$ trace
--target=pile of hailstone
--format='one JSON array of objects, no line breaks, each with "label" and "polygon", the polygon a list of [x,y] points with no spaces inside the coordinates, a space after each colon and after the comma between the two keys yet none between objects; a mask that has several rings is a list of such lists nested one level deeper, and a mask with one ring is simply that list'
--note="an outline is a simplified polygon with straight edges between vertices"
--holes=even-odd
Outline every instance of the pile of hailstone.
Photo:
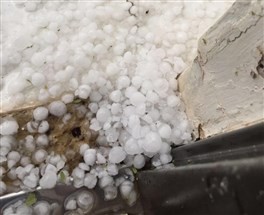
[{"label": "pile of hailstone", "polygon": [[[1,91],[2,98],[2,110],[8,110],[34,102],[46,103],[51,100],[57,100],[48,105],[36,108],[33,113],[34,120],[43,124],[37,128],[41,138],[36,140],[29,137],[23,141],[33,148],[31,157],[21,157],[14,144],[15,135],[19,130],[19,126],[14,118],[5,118],[1,120],[0,128],[1,138],[1,165],[8,164],[0,168],[0,179],[7,175],[12,180],[20,179],[15,182],[24,189],[33,189],[40,185],[43,188],[53,188],[59,180],[61,171],[66,178],[71,176],[75,187],[87,186],[90,190],[98,184],[105,192],[106,199],[115,198],[118,186],[124,198],[131,200],[136,199],[135,189],[132,182],[134,178],[130,167],[137,169],[143,168],[147,160],[155,167],[161,167],[171,162],[172,158],[170,152],[173,145],[185,144],[191,141],[191,131],[177,88],[177,76],[186,68],[186,64],[191,62],[196,52],[197,40],[203,31],[221,15],[231,3],[207,1],[198,3],[181,1],[173,2],[158,1],[152,2],[130,1],[64,2],[52,2],[39,0],[33,2],[3,3],[3,72]],[[84,160],[70,173],[64,170],[65,156],[47,152],[44,147],[35,151],[34,144],[48,145],[47,133],[49,125],[46,120],[49,114],[60,118],[67,114],[66,104],[73,102],[76,97],[88,101],[86,108],[91,130],[98,132],[97,145],[94,149],[86,143],[79,148]],[[0,181],[0,194],[6,192],[6,184]],[[38,168],[40,163],[46,163],[45,169]],[[28,125],[28,133],[32,132],[32,127]]]}]

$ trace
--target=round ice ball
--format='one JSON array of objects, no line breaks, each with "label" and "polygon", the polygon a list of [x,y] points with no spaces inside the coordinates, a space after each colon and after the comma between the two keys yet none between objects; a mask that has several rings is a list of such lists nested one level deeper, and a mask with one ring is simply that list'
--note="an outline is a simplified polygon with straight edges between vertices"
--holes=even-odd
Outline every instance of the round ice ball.
[{"label": "round ice ball", "polygon": [[12,135],[17,133],[19,126],[15,119],[11,117],[6,117],[0,120],[0,134],[3,135]]},{"label": "round ice ball", "polygon": [[55,101],[51,103],[50,104],[48,107],[49,110],[52,115],[59,117],[63,116],[66,112],[67,110],[66,106],[63,102],[59,101]]},{"label": "round ice ball", "polygon": [[123,161],[125,159],[126,155],[126,154],[122,147],[114,147],[110,150],[109,155],[109,161],[112,163],[119,163]]},{"label": "round ice ball", "polygon": [[47,108],[45,107],[37,107],[33,112],[33,116],[35,120],[39,121],[44,120],[47,118],[49,112]]},{"label": "round ice ball", "polygon": [[145,140],[142,145],[142,146],[146,153],[151,153],[155,154],[156,153],[160,150],[162,142],[160,136],[155,132],[152,131],[150,132],[145,136]]}]

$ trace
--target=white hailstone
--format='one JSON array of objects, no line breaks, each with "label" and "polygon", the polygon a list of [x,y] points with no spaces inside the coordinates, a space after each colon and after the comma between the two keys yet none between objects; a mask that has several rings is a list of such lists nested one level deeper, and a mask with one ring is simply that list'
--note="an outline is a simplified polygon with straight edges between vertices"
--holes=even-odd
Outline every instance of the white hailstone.
[{"label": "white hailstone", "polygon": [[133,182],[129,181],[130,180],[126,180],[120,185],[119,189],[120,187],[120,192],[123,198],[127,199],[129,196],[129,195],[133,189],[134,187],[134,186]]},{"label": "white hailstone", "polygon": [[99,108],[97,103],[90,103],[88,106],[89,108],[92,113],[96,113],[98,111],[98,107]]},{"label": "white hailstone", "polygon": [[45,85],[46,81],[45,75],[39,72],[35,73],[34,73],[31,78],[31,83],[35,86],[39,88],[43,87]]},{"label": "white hailstone", "polygon": [[142,105],[140,104],[145,103],[146,99],[144,95],[142,93],[138,92],[135,92],[131,95],[130,100],[131,104],[135,106]]},{"label": "white hailstone", "polygon": [[30,173],[34,167],[34,165],[33,164],[29,164],[27,165],[26,165],[24,169],[26,172],[26,173]]},{"label": "white hailstone", "polygon": [[15,170],[17,170],[15,168],[11,168],[7,174],[8,178],[12,180],[16,180],[17,178]]},{"label": "white hailstone", "polygon": [[144,167],[145,165],[145,157],[143,155],[139,154],[135,156],[133,161],[133,165],[136,169],[140,169]]},{"label": "white hailstone", "polygon": [[78,86],[79,86],[78,82],[79,81],[74,78],[71,78],[69,82],[69,90],[74,91],[72,90],[77,90]]},{"label": "white hailstone", "polygon": [[106,53],[107,51],[106,47],[104,46],[105,45],[99,44],[95,46],[93,50],[95,54],[96,53],[98,55],[102,55]]},{"label": "white hailstone", "polygon": [[119,68],[115,63],[112,63],[108,64],[108,65],[106,69],[106,72],[110,77],[115,75],[118,74],[120,69]]},{"label": "white hailstone", "polygon": [[78,192],[77,199],[76,197],[78,207],[86,211],[87,212],[91,210],[94,204],[95,199],[94,198],[93,194],[91,192],[87,191],[83,191],[79,193]]},{"label": "white hailstone", "polygon": [[7,165],[8,169],[10,169],[15,166],[17,162],[13,160],[7,160]]},{"label": "white hailstone", "polygon": [[114,176],[118,174],[118,168],[116,164],[108,164],[107,167],[107,171],[110,176]]},{"label": "white hailstone", "polygon": [[76,178],[78,177],[74,178],[73,182],[73,186],[76,188],[80,188],[84,186],[84,179],[82,178]]},{"label": "white hailstone", "polygon": [[51,207],[49,203],[45,201],[40,201],[36,202],[33,206],[33,210],[34,214],[43,215],[49,215],[51,212]]},{"label": "white hailstone", "polygon": [[187,41],[188,37],[186,33],[184,32],[177,32],[176,35],[176,42],[179,43],[185,43]]},{"label": "white hailstone", "polygon": [[53,153],[53,155],[49,157],[49,163],[55,166],[61,159],[61,156],[57,154],[54,155]]},{"label": "white hailstone", "polygon": [[102,99],[102,95],[97,91],[93,91],[92,93],[91,91],[90,97],[89,97],[91,102],[98,102]]},{"label": "white hailstone", "polygon": [[166,92],[169,88],[169,84],[167,80],[162,78],[160,78],[154,81],[154,90],[160,95],[161,92]]},{"label": "white hailstone", "polygon": [[57,42],[58,38],[57,34],[55,32],[51,31],[46,31],[43,38],[45,41],[46,42],[49,44],[53,44]]},{"label": "white hailstone", "polygon": [[64,94],[61,98],[62,101],[66,104],[73,102],[74,98],[74,95],[70,93],[66,94]]},{"label": "white hailstone", "polygon": [[58,161],[58,163],[56,165],[57,171],[61,170],[65,165],[66,162],[65,161],[61,159],[62,160]]},{"label": "white hailstone", "polygon": [[140,76],[134,76],[132,79],[132,85],[137,89],[140,87],[143,81],[142,77]]},{"label": "white hailstone", "polygon": [[166,154],[170,153],[171,149],[171,147],[168,143],[164,142],[163,141],[161,148],[159,152],[159,154]]},{"label": "white hailstone", "polygon": [[67,110],[66,106],[63,102],[59,101],[53,101],[55,102],[51,102],[48,107],[50,113],[55,116],[59,117],[63,116],[66,112]]},{"label": "white hailstone", "polygon": [[97,153],[96,157],[97,155],[97,159],[96,163],[98,164],[102,164],[106,163],[106,159],[105,158],[102,154],[98,153]]},{"label": "white hailstone", "polygon": [[38,97],[39,102],[40,101],[47,101],[49,98],[49,92],[45,89],[40,89]]},{"label": "white hailstone", "polygon": [[117,129],[113,128],[109,128],[109,129],[105,131],[106,139],[108,142],[115,142],[117,141],[119,136],[119,131],[118,133]]},{"label": "white hailstone", "polygon": [[21,204],[23,205],[19,205],[16,209],[16,214],[32,214],[32,209],[28,206],[25,204]]},{"label": "white hailstone", "polygon": [[119,90],[122,89],[129,87],[130,83],[130,78],[127,76],[120,76],[117,80],[117,84],[116,82],[117,87]]},{"label": "white hailstone", "polygon": [[83,144],[80,146],[79,153],[82,155],[84,155],[84,152],[88,149],[90,148],[88,144]]},{"label": "white hailstone", "polygon": [[7,189],[6,184],[2,181],[0,181],[0,195],[4,194],[5,193]]},{"label": "white hailstone", "polygon": [[15,137],[11,136],[0,136],[0,147],[7,147],[10,151],[11,149],[12,148],[18,147],[17,146],[17,142]]},{"label": "white hailstone", "polygon": [[78,167],[83,170],[85,171],[89,171],[90,169],[90,167],[85,163],[82,162],[78,164]]},{"label": "white hailstone", "polygon": [[54,98],[59,96],[62,92],[62,88],[61,84],[56,84],[51,86],[50,86],[48,90],[49,94],[53,97],[54,97]]},{"label": "white hailstone", "polygon": [[166,139],[170,138],[172,131],[171,127],[167,124],[161,124],[163,125],[159,126],[158,130],[160,137]]},{"label": "white hailstone", "polygon": [[113,51],[115,55],[122,55],[124,52],[126,48],[126,45],[124,43],[121,43],[117,44],[117,45],[113,47]]},{"label": "white hailstone", "polygon": [[161,155],[158,154],[154,155],[154,156],[151,161],[153,166],[156,167],[158,167],[162,165],[161,161],[160,160],[160,156]]},{"label": "white hailstone", "polygon": [[101,107],[98,111],[96,115],[97,120],[102,123],[106,122],[111,117],[111,113],[107,108],[103,107]]},{"label": "white hailstone", "polygon": [[153,89],[153,85],[151,81],[147,80],[146,80],[142,83],[141,90],[142,92],[146,91],[144,92],[152,91]]},{"label": "white hailstone", "polygon": [[119,146],[115,147],[114,147],[110,150],[109,155],[109,161],[112,163],[119,163],[123,161],[125,159],[126,155],[126,154],[122,147],[117,147]]},{"label": "white hailstone", "polygon": [[112,177],[108,175],[104,176],[103,177],[99,179],[99,186],[100,188],[104,188],[108,186],[115,184],[114,183],[113,177]]},{"label": "white hailstone", "polygon": [[2,156],[6,156],[10,151],[11,150],[11,146],[4,147],[6,146],[1,146],[0,155]]},{"label": "white hailstone", "polygon": [[30,174],[24,177],[23,180],[23,184],[27,187],[32,188],[32,189],[36,187],[38,182],[38,178],[35,174],[31,173]]},{"label": "white hailstone", "polygon": [[65,124],[67,124],[70,119],[71,119],[72,115],[73,114],[68,113],[64,115],[62,119],[62,122]]},{"label": "white hailstone", "polygon": [[89,127],[91,130],[98,131],[102,128],[100,125],[100,124],[97,120],[93,120],[95,121],[92,121],[90,127]]},{"label": "white hailstone", "polygon": [[46,58],[44,54],[40,52],[37,52],[36,54],[35,52],[31,58],[31,63],[36,66],[39,67],[41,67],[45,62]]},{"label": "white hailstone", "polygon": [[25,176],[27,173],[25,169],[26,168],[24,168],[20,166],[16,168],[15,172],[18,178],[22,180]]},{"label": "white hailstone", "polygon": [[137,89],[135,87],[131,86],[129,87],[127,87],[125,91],[125,95],[128,99],[129,98],[131,97],[133,93],[137,92]]},{"label": "white hailstone", "polygon": [[137,140],[136,140],[132,138],[129,139],[125,142],[124,149],[127,154],[132,155],[138,154],[142,151],[138,144]]},{"label": "white hailstone", "polygon": [[146,104],[144,103],[141,104],[136,107],[136,113],[141,116],[145,115],[146,111]]},{"label": "white hailstone", "polygon": [[92,166],[93,166],[96,160],[96,150],[94,149],[88,149],[86,150],[85,151],[83,157],[86,164]]},{"label": "white hailstone", "polygon": [[171,95],[167,97],[167,103],[169,107],[175,107],[180,105],[180,100],[177,96],[173,95]]},{"label": "white hailstone", "polygon": [[75,199],[70,199],[66,202],[65,207],[65,209],[68,210],[75,210],[77,207],[77,203]]},{"label": "white hailstone", "polygon": [[39,146],[45,147],[48,146],[49,142],[49,139],[47,135],[43,134],[41,135],[39,135],[36,140],[36,144]]},{"label": "white hailstone", "polygon": [[104,189],[104,197],[106,201],[115,199],[117,197],[118,191],[116,186],[106,186]]},{"label": "white hailstone", "polygon": [[170,163],[172,160],[172,156],[169,154],[161,154],[160,156],[160,160],[163,165],[166,164]]},{"label": "white hailstone", "polygon": [[35,145],[33,136],[29,135],[27,136],[26,136],[24,145],[25,149],[31,152],[33,152],[34,151],[36,146]]},{"label": "white hailstone", "polygon": [[20,160],[20,162],[21,166],[25,167],[27,165],[31,163],[30,157],[26,156],[23,156]]},{"label": "white hailstone", "polygon": [[128,126],[131,128],[133,128],[140,125],[140,120],[138,116],[136,115],[130,115],[128,121]]},{"label": "white hailstone", "polygon": [[153,153],[154,154],[158,152],[160,150],[162,142],[160,136],[155,132],[152,131],[150,132],[145,136],[145,140],[142,145],[142,146],[145,151],[145,152],[149,153]]},{"label": "white hailstone", "polygon": [[48,154],[47,153],[44,149],[37,149],[39,150],[35,151],[32,157],[32,160],[37,164],[39,164],[46,160]]},{"label": "white hailstone", "polygon": [[91,64],[91,59],[87,57],[87,56],[82,53],[81,54],[75,55],[74,58],[74,64],[76,67],[80,67],[84,69],[88,69]]},{"label": "white hailstone", "polygon": [[85,174],[84,170],[78,167],[74,168],[74,169],[72,173],[73,178],[76,179],[74,178],[83,179]]},{"label": "white hailstone", "polygon": [[15,119],[11,117],[5,117],[0,120],[0,134],[3,135],[13,135],[17,133],[18,131],[19,126]]},{"label": "white hailstone", "polygon": [[57,176],[56,172],[52,171],[46,171],[42,178],[39,181],[39,186],[40,184],[41,188],[46,189],[50,189],[55,187],[57,180]]},{"label": "white hailstone", "polygon": [[91,89],[89,85],[81,85],[81,87],[80,85],[76,91],[75,90],[75,95],[82,99],[87,99],[89,96],[91,92]]},{"label": "white hailstone", "polygon": [[111,92],[109,97],[112,101],[117,103],[121,101],[122,95],[121,91],[120,90],[116,90],[112,92]]},{"label": "white hailstone", "polygon": [[38,108],[34,109],[33,114],[34,119],[38,121],[45,120],[48,116],[49,113],[47,108],[45,107],[36,107]]},{"label": "white hailstone", "polygon": [[39,125],[38,129],[38,133],[46,133],[49,129],[49,123],[45,120],[46,121],[42,121]]},{"label": "white hailstone", "polygon": [[19,152],[15,151],[11,151],[8,155],[7,158],[8,160],[12,160],[16,162],[18,162],[20,160],[21,156]]},{"label": "white hailstone", "polygon": [[27,131],[30,133],[35,133],[36,132],[39,125],[39,122],[35,121],[30,121],[26,124],[27,127]]},{"label": "white hailstone", "polygon": [[97,179],[96,175],[95,175],[91,173],[87,173],[85,176],[84,181],[84,186],[85,186],[89,189],[91,189],[95,187],[97,183]]},{"label": "white hailstone", "polygon": [[156,120],[157,121],[160,117],[160,112],[156,109],[152,109],[149,113],[149,115],[155,123]]},{"label": "white hailstone", "polygon": [[146,95],[146,100],[152,103],[153,104],[155,104],[159,102],[159,96],[157,95],[158,94],[152,91],[148,91]]},{"label": "white hailstone", "polygon": [[113,103],[111,106],[111,112],[113,115],[117,115],[122,111],[121,107],[122,109],[121,104],[117,103]]}]

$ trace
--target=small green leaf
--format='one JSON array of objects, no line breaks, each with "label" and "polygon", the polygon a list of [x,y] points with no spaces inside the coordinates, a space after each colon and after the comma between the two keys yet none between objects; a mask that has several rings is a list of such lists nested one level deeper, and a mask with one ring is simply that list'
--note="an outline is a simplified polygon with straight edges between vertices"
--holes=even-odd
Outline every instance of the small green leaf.
[{"label": "small green leaf", "polygon": [[131,168],[131,169],[134,175],[137,174],[137,169],[134,167]]},{"label": "small green leaf", "polygon": [[80,103],[82,100],[77,98],[77,99],[74,100],[73,103],[76,104]]},{"label": "small green leaf", "polygon": [[29,194],[26,199],[25,204],[30,207],[31,206],[37,202],[37,199],[35,193],[29,193]]},{"label": "small green leaf", "polygon": [[66,176],[64,172],[62,170],[59,175],[59,177],[60,181],[64,183],[66,179]]}]

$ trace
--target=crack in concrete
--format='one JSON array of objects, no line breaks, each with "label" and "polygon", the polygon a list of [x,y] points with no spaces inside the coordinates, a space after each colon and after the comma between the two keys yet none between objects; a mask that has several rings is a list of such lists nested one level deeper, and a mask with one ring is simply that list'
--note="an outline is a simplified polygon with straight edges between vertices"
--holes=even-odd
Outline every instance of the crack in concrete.
[{"label": "crack in concrete", "polygon": [[[264,17],[260,15],[256,15],[258,16],[258,19],[254,22],[255,23],[250,25],[244,30],[240,31],[239,35],[234,37],[234,39],[230,40],[229,38],[225,38],[217,44],[218,48],[223,42],[226,42],[226,45],[220,50],[216,53],[214,54],[216,54],[222,51],[231,43],[232,43],[242,36],[242,35],[247,33],[247,31],[253,27],[255,27],[261,19],[262,18]],[[215,45],[212,49],[207,52],[205,56],[206,56],[205,61],[206,62],[202,63],[203,67],[208,61],[208,56],[214,49],[215,51]],[[199,58],[202,59],[203,59],[199,51]]]}]

